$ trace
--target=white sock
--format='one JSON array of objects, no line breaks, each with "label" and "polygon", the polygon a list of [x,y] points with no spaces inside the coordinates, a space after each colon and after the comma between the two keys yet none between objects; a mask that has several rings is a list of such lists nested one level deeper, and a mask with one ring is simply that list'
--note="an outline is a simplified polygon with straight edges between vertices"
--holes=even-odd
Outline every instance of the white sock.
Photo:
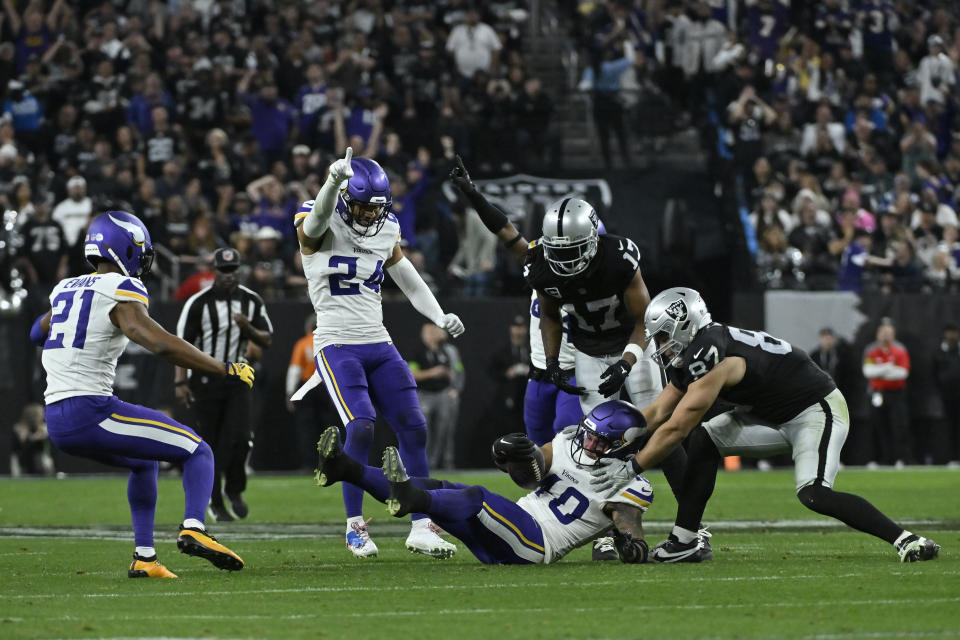
[{"label": "white sock", "polygon": [[693,541],[697,539],[698,535],[696,531],[690,531],[675,525],[671,533],[678,539],[678,541],[685,544]]},{"label": "white sock", "polygon": [[363,525],[365,521],[362,515],[360,516],[348,517],[346,521],[346,533],[352,531],[352,526],[355,522],[360,525]]},{"label": "white sock", "polygon": [[137,546],[135,549],[135,553],[138,557],[143,558],[151,558],[156,556],[156,552],[153,546],[145,547],[147,546]]},{"label": "white sock", "polygon": [[183,528],[194,528],[205,532],[205,527],[204,523],[196,519],[190,518],[184,520],[183,524]]},{"label": "white sock", "polygon": [[899,548],[903,541],[905,540],[913,534],[905,529],[902,534],[895,540],[893,544],[894,544],[895,548]]}]

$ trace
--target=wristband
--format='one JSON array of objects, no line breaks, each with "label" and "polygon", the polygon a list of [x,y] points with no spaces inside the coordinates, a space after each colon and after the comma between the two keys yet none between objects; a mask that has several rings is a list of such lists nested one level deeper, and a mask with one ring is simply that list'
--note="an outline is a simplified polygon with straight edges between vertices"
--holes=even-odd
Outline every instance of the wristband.
[{"label": "wristband", "polygon": [[504,247],[509,249],[522,239],[524,237],[518,233],[515,237],[510,240],[505,242]]},{"label": "wristband", "polygon": [[628,343],[624,349],[623,356],[629,353],[634,355],[638,363],[640,361],[643,355],[643,349],[638,345],[634,343]]},{"label": "wristband", "polygon": [[644,470],[642,466],[640,466],[635,457],[631,459],[631,465],[633,470],[636,475],[642,474]]}]

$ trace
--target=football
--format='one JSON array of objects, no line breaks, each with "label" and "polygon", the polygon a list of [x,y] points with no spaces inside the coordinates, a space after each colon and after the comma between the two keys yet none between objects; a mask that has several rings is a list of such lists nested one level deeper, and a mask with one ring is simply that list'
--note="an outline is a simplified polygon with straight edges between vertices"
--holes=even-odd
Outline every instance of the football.
[{"label": "football", "polygon": [[520,487],[531,490],[538,488],[543,478],[543,472],[545,463],[543,455],[538,447],[531,458],[524,460],[509,460],[504,463],[507,472],[515,483]]}]

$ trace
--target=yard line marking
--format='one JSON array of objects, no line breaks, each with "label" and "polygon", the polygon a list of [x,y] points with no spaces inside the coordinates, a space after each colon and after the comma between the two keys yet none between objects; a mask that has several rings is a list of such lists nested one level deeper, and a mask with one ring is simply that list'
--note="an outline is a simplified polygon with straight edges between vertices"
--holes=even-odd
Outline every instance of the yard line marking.
[{"label": "yard line marking", "polygon": [[0,557],[5,556],[17,556],[40,555],[48,555],[52,552],[46,551],[38,551],[34,552],[22,551],[16,552],[6,552],[0,553]]},{"label": "yard line marking", "polygon": [[[325,587],[310,587],[275,589],[260,589],[225,591],[184,591],[129,593],[124,592],[92,593],[24,594],[0,594],[0,600],[21,600],[55,598],[114,598],[137,597],[179,597],[196,595],[213,596],[230,596],[246,594],[326,593],[377,592],[385,591],[491,589],[556,587],[556,582],[530,582],[528,583],[501,583],[446,585],[361,586]],[[824,579],[824,575],[791,575],[789,576],[733,576],[721,577],[709,576],[689,578],[688,582],[712,582],[771,581],[805,579]],[[605,581],[577,582],[578,586],[585,587],[621,585],[626,583],[622,580],[609,580]],[[662,576],[652,576],[648,578],[635,578],[629,583],[662,583]],[[828,578],[851,578],[874,577],[873,574],[859,573],[849,573],[832,576]],[[890,572],[886,575],[919,575],[911,572]],[[956,575],[960,572],[944,572],[945,575]]]},{"label": "yard line marking", "polygon": [[[160,615],[112,616],[98,616],[97,621],[115,621],[155,619],[160,620],[176,619],[197,620],[225,620],[250,619],[286,620],[333,617],[361,618],[422,616],[424,612],[419,609],[406,611],[332,612],[282,615],[275,616],[259,614],[238,615],[232,614],[185,614],[169,613]],[[960,602],[960,596],[950,598],[836,600],[809,602],[736,603],[716,604],[660,604],[657,609],[688,610],[712,610],[754,608],[758,607],[767,609],[846,605],[940,604]],[[542,607],[536,608],[523,607],[517,608],[502,608],[474,608],[430,610],[431,615],[460,615],[526,613],[555,613],[557,608]],[[863,634],[811,635],[806,638],[830,640],[834,638],[885,637],[881,632]],[[585,613],[597,611],[623,611],[625,606],[563,608],[568,612]],[[52,621],[80,621],[84,619],[77,616],[63,616],[44,619]]]}]

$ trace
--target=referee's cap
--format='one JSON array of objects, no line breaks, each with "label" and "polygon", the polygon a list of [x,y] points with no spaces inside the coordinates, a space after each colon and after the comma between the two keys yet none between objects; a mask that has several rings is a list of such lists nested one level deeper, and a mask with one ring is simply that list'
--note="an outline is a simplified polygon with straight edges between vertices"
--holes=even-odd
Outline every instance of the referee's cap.
[{"label": "referee's cap", "polygon": [[213,268],[218,269],[229,270],[238,268],[240,265],[240,259],[239,254],[236,249],[229,247],[224,247],[216,250],[213,257]]}]

